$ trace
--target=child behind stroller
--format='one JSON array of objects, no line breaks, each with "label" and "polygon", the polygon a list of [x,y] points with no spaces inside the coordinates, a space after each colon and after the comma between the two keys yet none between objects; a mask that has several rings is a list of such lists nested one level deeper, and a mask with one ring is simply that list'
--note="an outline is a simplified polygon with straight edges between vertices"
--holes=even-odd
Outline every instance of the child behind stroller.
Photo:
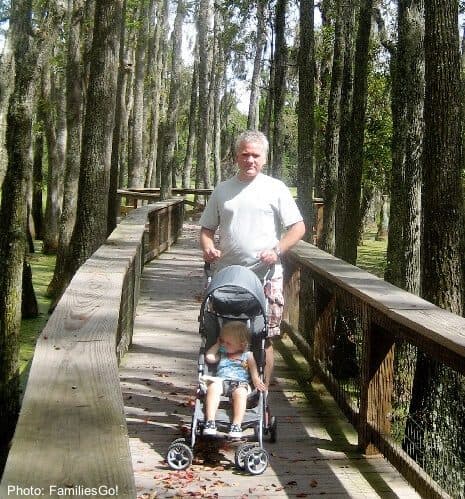
[{"label": "child behind stroller", "polygon": [[268,464],[268,455],[263,446],[263,434],[269,434],[272,442],[276,440],[276,419],[271,417],[267,402],[267,393],[259,390],[262,388],[265,357],[264,349],[267,332],[267,301],[264,294],[263,285],[253,271],[241,266],[233,265],[221,270],[213,276],[209,284],[201,307],[199,316],[201,341],[198,363],[199,382],[194,412],[191,425],[191,433],[189,439],[177,439],[170,445],[166,457],[168,465],[173,469],[185,469],[191,465],[197,438],[215,438],[218,431],[231,433],[234,415],[229,397],[220,396],[219,409],[215,412],[214,421],[215,431],[209,428],[205,405],[207,389],[204,383],[217,375],[217,364],[206,363],[206,357],[218,340],[222,327],[231,321],[241,321],[250,333],[252,351],[258,374],[257,387],[247,397],[247,403],[242,422],[242,430],[252,429],[253,433],[244,435],[236,451],[235,458],[236,467],[254,474],[262,474]]}]

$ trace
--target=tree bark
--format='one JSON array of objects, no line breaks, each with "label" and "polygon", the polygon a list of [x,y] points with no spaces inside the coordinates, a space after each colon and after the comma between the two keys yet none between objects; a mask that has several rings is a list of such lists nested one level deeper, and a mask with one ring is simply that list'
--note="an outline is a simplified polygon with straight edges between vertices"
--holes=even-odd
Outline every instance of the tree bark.
[{"label": "tree bark", "polygon": [[115,102],[119,53],[121,18],[123,0],[96,0],[95,21],[91,54],[91,63],[85,120],[84,121],[76,223],[71,237],[69,254],[67,259],[65,281],[69,282],[78,268],[104,241],[107,235],[107,222],[108,196],[112,137],[114,124]]},{"label": "tree bark", "polygon": [[223,46],[223,41],[220,35],[222,26],[224,25],[222,16],[218,9],[215,12],[215,50],[212,67],[213,75],[213,106],[212,110],[213,117],[212,121],[213,127],[213,154],[214,186],[218,185],[221,181],[222,177],[221,164],[221,95],[225,77],[226,70],[225,59],[225,49]]},{"label": "tree bark", "polygon": [[163,4],[159,4],[159,12],[157,25],[151,41],[151,45],[153,53],[154,69],[151,80],[153,81],[151,102],[151,125],[147,159],[147,186],[154,187],[157,185],[157,180],[160,176],[157,170],[158,144],[159,131],[160,125],[161,103],[162,83],[161,79],[162,75],[163,57],[164,47],[167,30],[168,4],[167,0],[164,0]]},{"label": "tree bark", "polygon": [[211,9],[210,0],[200,0],[199,4],[198,23],[199,69],[199,75],[198,79],[199,83],[199,111],[197,133],[198,137],[197,144],[197,163],[196,188],[202,183],[205,188],[211,188],[210,171],[210,148],[208,131],[210,126],[209,85],[208,77],[210,73],[209,66],[210,55],[211,49],[209,39],[209,19],[211,15]]},{"label": "tree bark", "polygon": [[32,31],[32,0],[12,0],[11,6],[10,28],[12,32],[12,42],[16,71],[13,91],[10,97],[7,118],[6,140],[8,155],[8,166],[2,189],[0,215],[0,444],[3,448],[9,441],[13,433],[19,408],[19,346],[18,339],[21,317],[22,276],[26,246],[26,205],[28,178],[32,170],[31,139],[33,107],[32,108],[37,57],[36,49],[32,42],[30,35]]},{"label": "tree bark", "polygon": [[40,240],[43,239],[43,199],[42,195],[43,169],[43,160],[44,140],[42,131],[38,131],[35,135],[33,163],[32,199],[31,213],[34,226],[35,238]]},{"label": "tree bark", "polygon": [[273,152],[272,167],[272,175],[277,178],[282,178],[283,160],[283,126],[283,117],[286,89],[286,81],[288,58],[288,50],[285,35],[286,12],[287,8],[287,0],[278,0],[276,4],[275,21],[275,33],[276,39],[274,57],[274,69],[275,67],[273,86],[273,125],[272,148]]},{"label": "tree bark", "polygon": [[259,123],[259,106],[261,73],[263,53],[266,42],[266,14],[268,1],[264,0],[257,0],[257,15],[257,28],[255,42],[255,50],[253,70],[250,87],[251,90],[250,95],[248,115],[247,126],[249,130],[254,129],[258,129]]},{"label": "tree bark", "polygon": [[63,279],[70,241],[76,218],[81,152],[82,123],[83,119],[83,79],[84,71],[81,50],[81,32],[84,21],[85,11],[85,0],[73,0],[70,14],[68,40],[68,54],[66,68],[66,109],[67,131],[67,145],[64,184],[63,204],[59,226],[59,235],[57,255],[53,277],[47,289],[48,296],[56,297],[63,288]]},{"label": "tree bark", "polygon": [[4,49],[0,59],[0,67],[1,71],[0,76],[0,188],[1,188],[6,171],[8,162],[8,157],[5,145],[6,119],[9,98],[12,91],[14,80],[14,62],[13,53],[11,45],[11,36],[10,30],[5,34]]},{"label": "tree bark", "polygon": [[115,119],[112,142],[109,195],[108,202],[108,224],[107,233],[109,234],[113,231],[117,224],[117,219],[119,212],[120,199],[117,194],[120,163],[120,149],[122,122],[125,111],[125,103],[126,87],[128,68],[125,58],[126,10],[126,0],[123,0],[120,33],[119,65],[118,70],[116,96]]},{"label": "tree bark", "polygon": [[400,0],[398,10],[398,27],[399,31],[397,48],[392,55],[395,61],[392,65],[392,109],[393,123],[391,193],[391,204],[389,226],[389,233],[385,279],[394,284],[416,294],[420,293],[420,232],[421,196],[421,158],[424,129],[423,111],[424,101],[424,0]]},{"label": "tree bark", "polygon": [[132,151],[131,160],[129,166],[129,187],[139,188],[144,186],[145,166],[143,162],[144,112],[144,85],[146,62],[148,23],[149,2],[140,2],[140,8],[138,21],[140,26],[137,37],[137,44],[135,54],[134,91],[132,135]]},{"label": "tree bark", "polygon": [[314,105],[314,34],[313,25],[314,19],[313,2],[306,0],[300,0],[300,43],[298,56],[299,78],[298,130],[298,172],[297,197],[306,227],[305,240],[312,242],[312,230],[314,219],[312,194],[313,190],[313,163],[314,129],[313,121]]},{"label": "tree bark", "polygon": [[[464,312],[464,286],[463,263],[464,237],[463,186],[461,177],[463,156],[462,151],[462,92],[458,27],[458,0],[445,3],[437,0],[425,0],[425,127],[422,182],[422,222],[421,293],[424,298],[441,307],[460,315]],[[451,455],[460,455],[464,447],[464,437],[462,426],[465,416],[465,389],[462,377],[438,362],[420,353],[417,360],[408,424],[406,430],[407,440],[413,441],[421,453],[434,432],[435,441],[448,441]],[[444,484],[463,470],[455,469],[451,459],[438,476],[433,476],[440,484]],[[420,457],[414,449],[412,454],[414,458]],[[414,420],[418,426],[415,431],[411,431],[415,425]],[[428,465],[427,458],[422,464]]]},{"label": "tree bark", "polygon": [[363,149],[367,94],[367,78],[370,36],[373,4],[373,0],[362,0],[360,14],[356,45],[353,102],[351,117],[351,126],[352,130],[350,143],[349,168],[347,172],[346,182],[345,209],[343,215],[343,221],[341,225],[340,248],[336,247],[336,255],[350,263],[355,264],[357,257],[357,250],[360,220],[360,203],[363,160]]},{"label": "tree bark", "polygon": [[186,152],[183,167],[182,184],[183,188],[190,188],[192,164],[193,162],[194,150],[196,135],[197,116],[198,108],[198,68],[197,57],[195,59],[192,76],[191,91],[189,113],[188,136],[186,148]]},{"label": "tree bark", "polygon": [[47,61],[44,65],[42,71],[42,89],[40,115],[44,127],[47,147],[48,168],[47,169],[47,195],[44,222],[44,228],[43,251],[46,254],[52,254],[56,253],[58,245],[58,224],[60,216],[59,181],[61,174],[60,170],[63,168],[59,160],[56,124],[55,116],[57,111],[54,98],[55,90],[55,75],[51,75],[52,69]]},{"label": "tree bark", "polygon": [[332,71],[330,93],[328,103],[328,113],[325,137],[325,156],[322,187],[322,192],[324,201],[323,222],[323,230],[319,246],[333,255],[335,251],[335,222],[337,191],[337,182],[339,162],[338,158],[340,123],[340,108],[343,71],[344,37],[343,29],[345,16],[349,15],[349,5],[347,0],[338,0],[336,4],[336,13]]},{"label": "tree bark", "polygon": [[161,187],[160,192],[162,200],[171,197],[172,179],[172,175],[174,171],[174,155],[177,133],[177,121],[179,112],[180,80],[181,54],[182,30],[185,14],[185,5],[183,0],[178,0],[177,9],[172,37],[171,74],[167,116],[165,128],[163,147],[163,167]]},{"label": "tree bark", "polygon": [[353,8],[344,19],[344,59],[343,78],[341,90],[340,115],[340,125],[338,159],[338,187],[335,220],[335,254],[340,255],[344,243],[343,239],[344,235],[342,228],[345,222],[344,217],[346,209],[347,181],[347,175],[349,164],[351,130],[351,122],[353,90],[354,56],[355,20],[357,16],[358,8],[358,0],[355,6],[351,4]]}]

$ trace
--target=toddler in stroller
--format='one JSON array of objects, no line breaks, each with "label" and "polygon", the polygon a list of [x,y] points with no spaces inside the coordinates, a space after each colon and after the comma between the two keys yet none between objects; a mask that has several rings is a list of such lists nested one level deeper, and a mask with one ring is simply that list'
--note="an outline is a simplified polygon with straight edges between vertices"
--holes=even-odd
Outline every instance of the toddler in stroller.
[{"label": "toddler in stroller", "polygon": [[216,435],[215,415],[220,403],[220,399],[222,395],[231,397],[232,402],[232,421],[228,435],[233,438],[242,438],[241,424],[246,410],[247,396],[251,393],[250,380],[256,389],[261,391],[265,390],[265,385],[260,378],[253,353],[249,351],[250,337],[246,324],[240,321],[231,321],[222,326],[217,342],[208,349],[205,358],[207,364],[217,364],[216,377],[201,377],[201,381],[206,381],[207,385],[205,405],[205,417],[206,421],[203,431],[203,435]]},{"label": "toddler in stroller", "polygon": [[[199,315],[201,342],[198,360],[198,386],[190,436],[173,441],[168,450],[166,460],[170,468],[179,470],[188,468],[192,462],[197,438],[217,438],[217,432],[225,432],[239,444],[235,453],[235,463],[238,468],[253,474],[262,474],[268,466],[268,454],[263,447],[263,435],[268,434],[271,442],[276,441],[277,424],[275,418],[271,416],[267,401],[267,394],[264,390],[263,377],[265,358],[265,341],[267,334],[267,303],[262,284],[254,272],[242,266],[234,265],[222,269],[214,275],[208,285]],[[240,349],[245,352],[245,340],[250,338],[250,352],[244,354],[249,362],[251,379],[253,383],[253,390],[249,390],[245,385],[240,386],[240,378],[234,378],[235,383],[227,383],[224,387],[220,358],[225,354],[219,354],[220,345],[228,353],[237,348],[225,345],[227,341],[235,344],[236,340],[231,341],[230,330],[245,329],[248,333],[240,342]],[[234,393],[240,388],[239,395],[239,402],[234,401]],[[239,387],[230,391],[231,384]],[[236,332],[232,336],[237,339]],[[240,422],[242,428],[237,426]]]}]

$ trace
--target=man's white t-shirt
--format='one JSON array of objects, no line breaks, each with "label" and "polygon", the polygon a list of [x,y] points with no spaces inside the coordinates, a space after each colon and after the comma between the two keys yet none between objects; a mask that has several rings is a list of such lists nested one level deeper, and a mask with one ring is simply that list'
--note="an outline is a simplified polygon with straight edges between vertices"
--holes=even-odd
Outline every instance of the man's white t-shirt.
[{"label": "man's white t-shirt", "polygon": [[[287,186],[282,181],[260,173],[252,181],[244,182],[236,176],[219,184],[214,190],[200,219],[200,225],[211,230],[219,229],[219,247],[222,256],[216,266],[216,270],[235,264],[243,265],[252,269],[259,274],[263,274],[258,256],[261,251],[274,248],[280,239],[283,228],[288,227],[302,220],[302,216]],[[280,272],[281,268],[276,268],[276,272]]]}]

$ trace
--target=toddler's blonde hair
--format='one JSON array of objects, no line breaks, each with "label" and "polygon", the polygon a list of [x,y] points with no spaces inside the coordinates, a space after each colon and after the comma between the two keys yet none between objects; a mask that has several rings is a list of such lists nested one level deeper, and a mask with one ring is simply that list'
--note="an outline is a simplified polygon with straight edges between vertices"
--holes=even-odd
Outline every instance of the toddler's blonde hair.
[{"label": "toddler's blonde hair", "polygon": [[238,340],[245,350],[248,346],[250,342],[251,338],[250,332],[244,322],[238,321],[229,321],[223,326],[220,332],[220,337],[222,338],[226,337],[233,338]]}]

